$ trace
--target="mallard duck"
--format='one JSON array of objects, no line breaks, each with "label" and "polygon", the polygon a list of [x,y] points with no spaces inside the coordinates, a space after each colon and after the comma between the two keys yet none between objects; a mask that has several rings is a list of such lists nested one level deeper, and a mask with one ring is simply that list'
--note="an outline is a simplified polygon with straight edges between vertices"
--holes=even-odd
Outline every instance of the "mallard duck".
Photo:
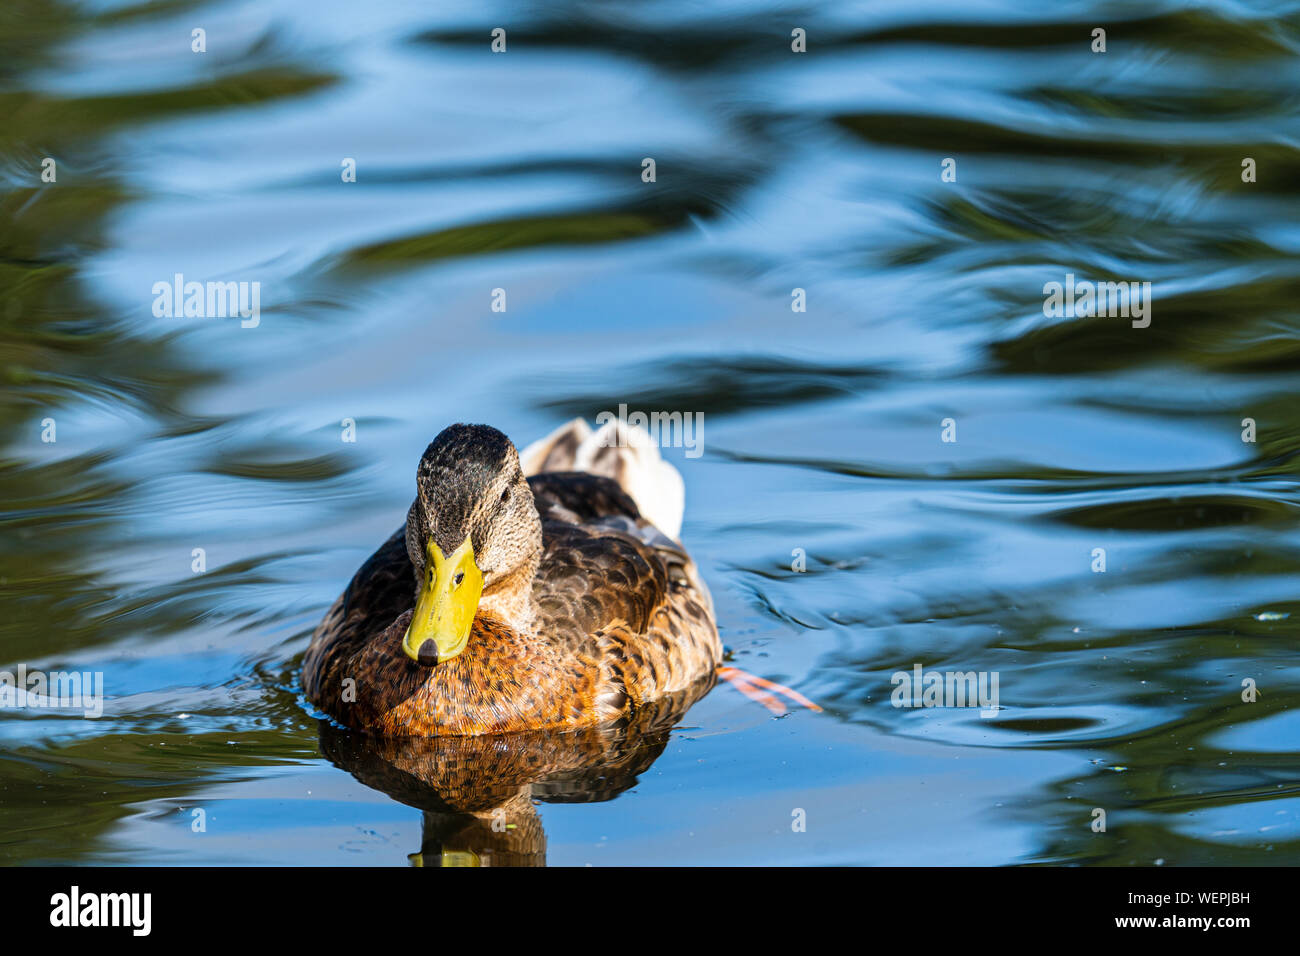
[{"label": "mallard duck", "polygon": [[[387,736],[475,735],[596,726],[618,720],[644,704],[713,680],[722,652],[709,593],[689,555],[678,542],[682,480],[645,436],[614,420],[595,433],[578,419],[520,453],[503,433],[486,425],[452,424],[427,447],[416,470],[416,495],[403,525],[364,563],[316,629],[304,660],[303,683],[309,700],[349,728]],[[647,519],[642,510],[657,514],[667,529]]]}]

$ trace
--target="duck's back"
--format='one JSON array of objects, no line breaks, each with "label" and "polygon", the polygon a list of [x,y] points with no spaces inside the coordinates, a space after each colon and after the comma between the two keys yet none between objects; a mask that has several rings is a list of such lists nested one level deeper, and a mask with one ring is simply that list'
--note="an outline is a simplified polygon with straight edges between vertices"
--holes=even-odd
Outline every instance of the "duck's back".
[{"label": "duck's back", "polygon": [[569,646],[593,645],[600,657],[611,662],[630,700],[635,703],[684,690],[713,671],[721,657],[721,646],[714,623],[711,597],[686,550],[641,516],[634,501],[611,479],[580,472],[546,472],[528,479],[543,523],[543,558],[534,582],[535,633],[546,640]]}]

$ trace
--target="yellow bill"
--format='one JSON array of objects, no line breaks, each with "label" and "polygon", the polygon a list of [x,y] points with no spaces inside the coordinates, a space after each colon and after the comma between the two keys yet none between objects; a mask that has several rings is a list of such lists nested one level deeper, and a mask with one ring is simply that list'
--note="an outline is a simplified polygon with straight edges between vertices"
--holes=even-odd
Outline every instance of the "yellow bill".
[{"label": "yellow bill", "polygon": [[468,536],[451,555],[445,556],[440,548],[431,540],[426,543],[425,577],[402,646],[404,654],[427,667],[455,657],[465,649],[483,588],[483,576],[476,563],[471,540]]}]

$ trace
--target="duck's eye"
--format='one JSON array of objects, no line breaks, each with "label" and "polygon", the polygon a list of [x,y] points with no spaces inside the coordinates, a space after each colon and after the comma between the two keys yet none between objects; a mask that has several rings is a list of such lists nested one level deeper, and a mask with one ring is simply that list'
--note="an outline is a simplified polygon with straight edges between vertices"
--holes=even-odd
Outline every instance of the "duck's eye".
[{"label": "duck's eye", "polygon": [[502,493],[500,497],[500,503],[504,505],[509,501],[511,490],[508,486]]}]

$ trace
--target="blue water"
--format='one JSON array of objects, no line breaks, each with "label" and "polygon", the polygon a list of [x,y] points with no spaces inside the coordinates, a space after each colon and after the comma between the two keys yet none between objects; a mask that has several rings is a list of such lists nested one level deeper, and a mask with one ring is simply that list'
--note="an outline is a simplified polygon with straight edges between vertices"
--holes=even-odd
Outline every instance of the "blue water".
[{"label": "blue water", "polygon": [[[687,485],[683,540],[704,570],[735,666],[794,688],[825,708],[776,716],[724,685],[695,705],[619,793],[582,781],[571,803],[537,790],[530,863],[1289,864],[1300,862],[1300,546],[1296,537],[1300,262],[1300,5],[1281,3],[715,3],[272,3],[9,3],[0,14],[0,595],[0,667],[104,672],[105,715],[0,710],[0,858],[8,862],[426,864],[494,851],[489,816],[432,810],[323,755],[321,722],[303,700],[297,674],[310,631],[358,565],[403,519],[420,450],[449,422],[487,421],[523,445],[571,417],[627,407],[703,415],[703,455],[664,448]],[[914,667],[999,675],[999,710],[893,707],[891,675]],[[1150,282],[1150,321],[1044,315],[1044,286],[1069,274],[1095,281]],[[260,282],[260,321],[155,316],[153,284],[186,280]],[[492,28],[507,29],[506,53],[490,52]],[[793,28],[807,30],[807,53],[791,52]],[[1106,53],[1091,52],[1093,28],[1107,29]]]}]

